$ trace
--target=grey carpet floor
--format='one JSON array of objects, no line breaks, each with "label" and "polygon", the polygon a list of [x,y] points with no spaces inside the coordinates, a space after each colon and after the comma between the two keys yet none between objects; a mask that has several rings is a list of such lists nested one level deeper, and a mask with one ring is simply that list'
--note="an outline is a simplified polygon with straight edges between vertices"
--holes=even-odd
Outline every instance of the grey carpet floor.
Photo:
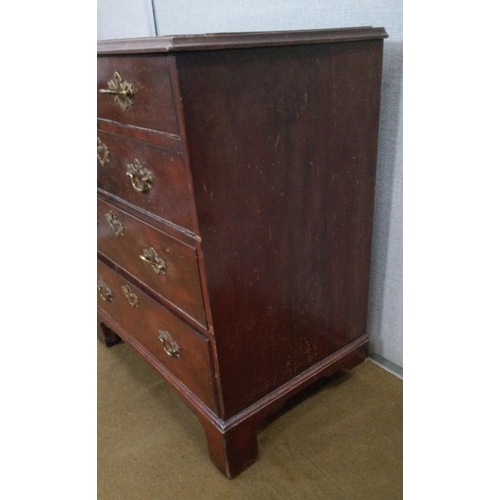
[{"label": "grey carpet floor", "polygon": [[197,419],[172,389],[125,343],[108,349],[98,342],[98,500],[217,499],[282,499],[389,500],[402,498],[402,381],[369,360],[347,374],[321,381],[291,400],[279,414],[272,416],[258,435],[259,455],[258,461],[235,479],[227,480],[209,460],[203,431]]}]

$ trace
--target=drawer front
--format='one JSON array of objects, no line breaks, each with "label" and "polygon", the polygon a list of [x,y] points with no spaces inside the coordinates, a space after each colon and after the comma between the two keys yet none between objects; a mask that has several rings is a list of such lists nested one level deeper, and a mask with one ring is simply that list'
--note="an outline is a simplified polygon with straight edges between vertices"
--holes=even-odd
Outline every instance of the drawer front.
[{"label": "drawer front", "polygon": [[159,304],[98,260],[98,284],[97,305],[112,318],[152,356],[215,412],[216,410],[209,340],[197,333]]},{"label": "drawer front", "polygon": [[109,133],[98,131],[97,150],[97,181],[98,187],[190,231],[195,232],[195,214],[191,180],[189,172],[180,154],[176,154],[144,142]]},{"label": "drawer front", "polygon": [[178,135],[179,133],[167,56],[142,56],[128,56],[98,57],[97,64],[97,103],[98,117],[121,123]]},{"label": "drawer front", "polygon": [[110,204],[98,198],[98,251],[122,268],[165,298],[171,305],[195,320],[202,326],[206,327],[205,317],[196,249],[164,233]]}]

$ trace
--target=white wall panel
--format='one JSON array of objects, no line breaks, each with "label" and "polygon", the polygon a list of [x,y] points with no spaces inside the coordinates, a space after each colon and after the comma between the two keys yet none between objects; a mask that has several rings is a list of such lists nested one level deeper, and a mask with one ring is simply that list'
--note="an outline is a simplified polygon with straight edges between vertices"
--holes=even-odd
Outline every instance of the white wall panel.
[{"label": "white wall panel", "polygon": [[106,39],[129,38],[151,36],[155,35],[154,19],[151,0],[128,0],[124,1],[116,0],[98,0],[97,5],[97,34],[99,40]]}]

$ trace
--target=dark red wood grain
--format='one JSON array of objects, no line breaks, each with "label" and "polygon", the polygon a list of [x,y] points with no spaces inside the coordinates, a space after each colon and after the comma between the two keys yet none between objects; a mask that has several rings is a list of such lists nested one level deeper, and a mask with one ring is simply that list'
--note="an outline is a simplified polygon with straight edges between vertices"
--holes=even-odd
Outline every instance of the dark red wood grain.
[{"label": "dark red wood grain", "polygon": [[108,83],[113,77],[116,70],[122,79],[133,84],[134,88],[133,106],[124,111],[115,103],[112,96],[97,92],[97,103],[98,117],[117,122],[174,134],[178,134],[177,117],[172,95],[168,64],[164,57],[146,56],[99,57],[97,63],[97,90],[108,89]]},{"label": "dark red wood grain", "polygon": [[[203,300],[196,254],[196,249],[164,233],[98,198],[98,238],[97,243],[98,251],[135,278],[164,297],[176,310],[191,317],[201,325],[206,326]],[[148,249],[153,247],[166,264],[165,274],[156,274],[149,264],[140,259],[144,249]],[[124,232],[123,236],[116,236],[104,217],[110,210],[114,213],[119,221],[123,224]]]},{"label": "dark red wood grain", "polygon": [[[97,293],[97,305],[116,321],[148,351],[150,355],[161,361],[164,366],[190,390],[215,412],[217,412],[213,379],[210,375],[212,371],[209,341],[189,327],[139,289],[98,260],[98,277],[104,280],[113,293],[112,301],[106,301]],[[174,340],[180,346],[180,356],[176,358],[170,356],[164,351],[162,343],[158,339],[160,330],[169,332]],[[138,306],[133,308],[120,288],[127,285],[138,297]]]},{"label": "dark red wood grain", "polygon": [[[97,186],[102,189],[119,197],[147,211],[194,233],[196,229],[196,219],[190,174],[181,154],[171,152],[163,148],[157,147],[145,142],[114,134],[98,131],[97,136],[107,147],[109,152],[109,161],[102,165],[97,160]],[[132,163],[135,159],[139,160],[142,166],[151,172],[153,178],[150,189],[145,192],[140,192],[134,189],[131,180],[127,175],[127,165]]]},{"label": "dark red wood grain", "polygon": [[177,54],[176,59],[206,272],[206,278],[213,319],[226,419],[230,417],[308,368],[365,333],[368,292],[382,56],[382,40],[351,43],[185,53]]},{"label": "dark red wood grain", "polygon": [[220,33],[189,35],[161,36],[130,39],[98,41],[98,55],[138,54],[164,54],[169,52],[203,50],[219,50],[237,48],[283,46],[291,46],[322,43],[336,43],[348,41],[357,41],[375,39],[382,39],[388,36],[384,28],[366,26],[335,29],[296,30],[290,31],[227,33]]},{"label": "dark red wood grain", "polygon": [[180,153],[182,148],[181,145],[181,141],[179,136],[155,130],[147,129],[103,119],[97,119],[97,127],[98,131],[103,131],[119,135],[125,138],[129,138],[147,142],[152,145],[158,146],[164,148],[173,153]]}]

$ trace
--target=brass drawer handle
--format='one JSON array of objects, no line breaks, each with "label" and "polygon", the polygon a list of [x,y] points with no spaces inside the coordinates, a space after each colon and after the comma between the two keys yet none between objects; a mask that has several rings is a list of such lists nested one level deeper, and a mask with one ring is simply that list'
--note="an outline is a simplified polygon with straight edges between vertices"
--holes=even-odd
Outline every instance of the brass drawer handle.
[{"label": "brass drawer handle", "polygon": [[159,256],[154,248],[150,247],[149,249],[143,249],[143,254],[139,256],[140,258],[151,266],[156,274],[166,274],[166,262]]},{"label": "brass drawer handle", "polygon": [[126,175],[130,177],[133,186],[136,191],[145,193],[151,188],[152,184],[153,176],[151,171],[142,166],[138,159],[134,159],[133,163],[127,165]]},{"label": "brass drawer handle", "polygon": [[109,162],[109,151],[106,145],[101,141],[99,137],[97,139],[97,157],[102,167],[104,167],[105,163]]},{"label": "brass drawer handle", "polygon": [[124,232],[124,228],[123,224],[119,221],[113,211],[111,211],[105,214],[105,218],[114,233],[117,237],[123,236]]},{"label": "brass drawer handle", "polygon": [[105,301],[111,302],[113,298],[113,294],[111,290],[104,281],[100,278],[98,278],[97,285],[98,290],[102,299]]},{"label": "brass drawer handle", "polygon": [[138,307],[139,305],[139,299],[138,297],[132,290],[128,285],[124,285],[120,287],[132,307]]},{"label": "brass drawer handle", "polygon": [[178,344],[174,341],[172,337],[168,331],[163,331],[159,330],[159,334],[158,338],[163,345],[164,351],[170,356],[174,358],[180,357],[181,350]]},{"label": "brass drawer handle", "polygon": [[114,101],[124,112],[133,105],[134,91],[133,84],[122,79],[121,75],[115,71],[112,79],[107,82],[108,89],[100,89],[99,94],[105,94],[114,96]]}]

